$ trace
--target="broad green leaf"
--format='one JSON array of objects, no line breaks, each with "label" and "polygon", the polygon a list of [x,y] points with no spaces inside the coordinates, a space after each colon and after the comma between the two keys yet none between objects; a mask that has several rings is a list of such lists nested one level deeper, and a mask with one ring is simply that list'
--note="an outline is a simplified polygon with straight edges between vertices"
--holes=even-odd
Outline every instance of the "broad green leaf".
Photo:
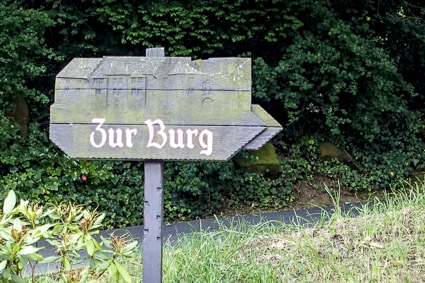
[{"label": "broad green leaf", "polygon": [[11,273],[11,272],[10,268],[8,268],[4,271],[3,276],[3,278],[7,278],[6,279],[10,277]]},{"label": "broad green leaf", "polygon": [[39,248],[31,246],[25,246],[17,253],[20,255],[26,255],[38,252],[41,248]]},{"label": "broad green leaf", "polygon": [[125,253],[123,254],[131,252],[137,247],[138,242],[136,241],[134,241],[127,245],[122,249],[122,253]]},{"label": "broad green leaf", "polygon": [[101,273],[105,271],[109,266],[111,263],[110,261],[107,261],[103,262],[97,266],[96,271],[96,272]]},{"label": "broad green leaf", "polygon": [[103,248],[93,237],[92,240],[95,246],[99,251],[103,251]]},{"label": "broad green leaf", "polygon": [[50,209],[46,211],[42,214],[41,214],[40,218],[42,218],[46,216],[50,216],[49,217],[56,220],[60,218],[58,216],[54,214],[54,209]]},{"label": "broad green leaf", "polygon": [[[109,258],[105,253],[97,253],[94,255],[95,259],[100,260],[105,260]],[[109,251],[104,251],[107,252]]]},{"label": "broad green leaf", "polygon": [[53,246],[59,246],[60,244],[60,242],[56,240],[54,240],[46,239],[46,242]]},{"label": "broad green leaf", "polygon": [[16,243],[12,243],[12,253],[16,254],[21,250],[22,246],[20,244]]},{"label": "broad green leaf", "polygon": [[35,253],[30,254],[24,255],[24,257],[31,261],[35,261],[39,262],[43,260],[43,256],[40,256],[42,255]]},{"label": "broad green leaf", "polygon": [[93,256],[94,252],[94,244],[92,240],[93,239],[86,239],[85,242],[87,250],[87,253],[90,255],[88,256]]},{"label": "broad green leaf", "polygon": [[63,260],[64,267],[66,271],[70,271],[71,270],[71,266],[68,258],[65,257]]},{"label": "broad green leaf", "polygon": [[49,256],[51,257],[47,257],[40,261],[40,263],[46,264],[56,261],[60,259],[60,256]]},{"label": "broad green leaf", "polygon": [[24,265],[24,261],[22,256],[18,256],[18,269],[21,270],[23,269]]},{"label": "broad green leaf", "polygon": [[100,215],[98,219],[97,218],[95,222],[94,223],[95,228],[96,226],[100,226],[105,217],[105,213],[104,213]]},{"label": "broad green leaf", "polygon": [[49,235],[47,234],[48,230],[53,226],[50,224],[46,224],[41,226],[35,229],[35,233],[38,233],[44,237],[46,237]]},{"label": "broad green leaf", "polygon": [[28,211],[27,207],[29,202],[28,200],[21,200],[23,199],[20,200],[19,209],[23,212]]},{"label": "broad green leaf", "polygon": [[22,230],[22,225],[23,225],[20,219],[19,218],[15,218],[15,220],[13,222],[13,228],[17,229],[20,233]]},{"label": "broad green leaf", "polygon": [[56,214],[52,212],[54,211],[53,209],[48,211],[50,213],[45,212],[47,213],[43,214],[43,216],[48,215],[49,217],[50,218],[54,220],[59,220],[60,218],[61,217]]},{"label": "broad green leaf", "polygon": [[99,230],[95,230],[88,233],[90,235],[95,235],[99,234]]},{"label": "broad green leaf", "polygon": [[81,233],[77,233],[72,235],[71,235],[70,239],[70,243],[74,243],[73,244],[77,243],[83,234]]},{"label": "broad green leaf", "polygon": [[39,236],[34,237],[34,235],[31,236],[33,237],[28,237],[26,241],[26,244],[29,245],[35,244],[37,242],[42,238]]},{"label": "broad green leaf", "polygon": [[14,274],[11,274],[12,282],[21,283],[26,283],[26,281],[18,276]]},{"label": "broad green leaf", "polygon": [[126,283],[127,282],[132,282],[132,279],[128,272],[119,262],[115,262],[116,267],[118,271]]},{"label": "broad green leaf", "polygon": [[54,227],[52,232],[55,234],[56,234],[63,231],[64,227],[65,229],[64,225],[58,225]]},{"label": "broad green leaf", "polygon": [[111,276],[115,276],[118,272],[117,268],[115,264],[116,263],[111,263],[108,268],[109,272],[110,272]]},{"label": "broad green leaf", "polygon": [[4,201],[3,209],[3,213],[5,214],[9,214],[12,211],[16,204],[16,195],[14,191],[12,190],[10,191],[9,191],[8,195]]},{"label": "broad green leaf", "polygon": [[3,260],[0,264],[0,271],[3,271],[5,268],[7,264],[7,260]]},{"label": "broad green leaf", "polygon": [[11,235],[11,231],[10,230],[3,227],[0,227],[0,237],[5,240],[8,241],[12,241],[13,239]]},{"label": "broad green leaf", "polygon": [[106,247],[111,249],[110,240],[109,240],[105,238],[101,235],[100,237],[102,242]]}]

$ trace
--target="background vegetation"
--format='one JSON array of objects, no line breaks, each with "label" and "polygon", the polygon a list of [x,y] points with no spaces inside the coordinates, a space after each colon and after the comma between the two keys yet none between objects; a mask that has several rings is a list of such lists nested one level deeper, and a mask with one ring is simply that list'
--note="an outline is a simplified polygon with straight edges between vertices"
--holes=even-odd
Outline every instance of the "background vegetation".
[{"label": "background vegetation", "polygon": [[[165,207],[168,218],[195,217],[218,211],[223,206],[252,202],[262,205],[284,206],[291,198],[291,189],[298,180],[318,174],[339,178],[344,186],[354,189],[373,190],[390,186],[417,169],[424,169],[425,49],[425,8],[421,0],[313,1],[266,0],[180,1],[91,0],[69,1],[6,0],[0,2],[0,185],[3,199],[11,188],[22,198],[43,203],[71,200],[106,212],[105,223],[111,226],[140,225],[143,193],[143,163],[71,160],[48,140],[49,106],[53,101],[55,75],[75,56],[127,55],[143,56],[146,47],[165,46],[166,56],[188,56],[195,58],[230,56],[249,56],[253,58],[253,97],[284,125],[284,132],[274,139],[281,161],[281,176],[273,181],[264,176],[240,171],[232,161],[224,163],[191,163],[167,162],[165,174],[166,182]],[[337,161],[323,162],[317,158],[317,144],[322,141],[329,141],[346,150],[354,159],[348,165]],[[24,113],[27,108],[29,113],[29,126],[19,122],[14,112]]]}]

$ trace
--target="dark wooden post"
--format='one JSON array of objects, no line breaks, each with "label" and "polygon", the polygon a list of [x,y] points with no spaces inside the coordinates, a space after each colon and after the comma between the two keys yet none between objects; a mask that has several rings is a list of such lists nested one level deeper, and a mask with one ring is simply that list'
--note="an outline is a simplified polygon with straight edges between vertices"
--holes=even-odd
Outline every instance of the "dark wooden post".
[{"label": "dark wooden post", "polygon": [[[145,161],[144,164],[144,235],[143,246],[143,283],[158,283],[162,282],[162,236],[163,214],[163,178],[164,162],[161,160],[156,160],[152,161]],[[164,48],[152,48],[146,50],[146,57],[164,57]]]}]

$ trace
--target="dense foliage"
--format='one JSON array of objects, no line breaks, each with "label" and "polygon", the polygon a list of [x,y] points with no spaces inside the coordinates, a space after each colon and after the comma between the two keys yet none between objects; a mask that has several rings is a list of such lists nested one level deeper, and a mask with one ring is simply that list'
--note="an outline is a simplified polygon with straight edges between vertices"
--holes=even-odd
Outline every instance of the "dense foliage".
[{"label": "dense foliage", "polygon": [[[267,0],[179,1],[90,0],[80,1],[0,1],[0,185],[3,197],[11,188],[24,198],[42,202],[75,201],[106,212],[107,224],[118,226],[139,224],[141,220],[143,189],[142,163],[71,160],[48,140],[49,105],[53,102],[54,76],[68,61],[77,56],[100,56],[112,54],[143,55],[146,47],[165,46],[167,56],[189,56],[196,58],[227,56],[249,56],[253,58],[253,97],[284,125],[284,132],[274,139],[281,159],[281,175],[276,181],[257,174],[241,172],[232,161],[224,163],[186,163],[170,162],[166,164],[165,178],[166,182],[165,207],[168,218],[194,217],[216,212],[226,206],[243,203],[248,204],[284,206],[291,198],[291,187],[299,180],[313,174],[322,174],[341,179],[344,185],[354,189],[377,189],[393,184],[416,169],[424,169],[424,154],[425,66],[425,8],[421,0],[365,1],[332,0],[312,1]],[[317,158],[317,146],[320,141],[331,141],[347,151],[353,159],[347,164],[335,161],[324,163]],[[19,98],[24,98],[29,107],[30,124],[27,136],[23,135],[14,119],[7,118]]]},{"label": "dense foliage", "polygon": [[[56,263],[59,268],[58,272],[50,276],[48,282],[91,282],[98,281],[102,274],[108,271],[115,282],[133,282],[126,268],[122,266],[122,262],[137,251],[138,242],[125,235],[120,236],[112,235],[107,239],[101,236],[101,242],[93,236],[99,234],[105,214],[87,210],[82,206],[62,202],[46,208],[21,199],[18,206],[15,191],[9,191],[4,201],[0,215],[1,244],[0,249],[0,277],[3,282],[29,282],[23,277],[30,277],[31,282],[36,282],[35,269],[38,263],[43,263],[47,264]],[[43,243],[39,240],[44,240],[52,246],[58,255],[44,257],[38,252],[46,247],[38,245]],[[75,266],[85,261],[89,263],[84,268]],[[86,251],[86,256],[81,256],[82,251]],[[27,266],[27,275],[23,270]]]}]

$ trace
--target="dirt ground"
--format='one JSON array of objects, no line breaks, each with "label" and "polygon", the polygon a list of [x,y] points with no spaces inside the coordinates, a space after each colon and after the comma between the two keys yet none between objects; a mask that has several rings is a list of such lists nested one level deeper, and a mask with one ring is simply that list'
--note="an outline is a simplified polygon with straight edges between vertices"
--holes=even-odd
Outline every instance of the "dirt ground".
[{"label": "dirt ground", "polygon": [[324,188],[325,183],[327,187],[338,191],[340,187],[340,205],[351,203],[363,202],[372,200],[376,198],[383,199],[385,194],[385,191],[375,191],[370,193],[364,191],[358,192],[350,191],[343,186],[339,186],[337,181],[321,176],[317,176],[312,180],[303,180],[298,182],[293,189],[293,193],[295,198],[293,202],[289,203],[286,207],[282,208],[246,206],[239,206],[226,209],[223,209],[217,217],[228,217],[240,215],[266,213],[280,211],[297,210],[315,207],[325,207],[333,205],[332,199]]}]

